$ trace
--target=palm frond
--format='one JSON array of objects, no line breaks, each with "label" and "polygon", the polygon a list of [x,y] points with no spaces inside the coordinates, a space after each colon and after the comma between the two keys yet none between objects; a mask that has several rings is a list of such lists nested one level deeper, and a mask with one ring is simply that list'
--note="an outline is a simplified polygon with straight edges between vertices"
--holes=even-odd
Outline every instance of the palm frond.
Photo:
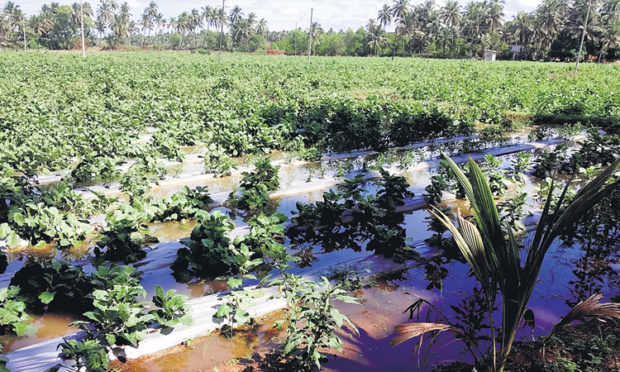
[{"label": "palm frond", "polygon": [[426,333],[435,331],[440,332],[449,331],[447,330],[459,333],[458,329],[446,324],[436,323],[405,323],[407,324],[402,324],[395,327],[395,332],[397,332],[397,336],[390,341],[391,345],[394,346],[398,345],[410,339],[424,335]]},{"label": "palm frond", "polygon": [[[433,207],[436,211],[430,210],[428,211],[439,220],[451,233],[461,253],[471,268],[478,281],[484,286],[488,285],[490,277],[491,270],[485,257],[483,244],[479,245],[482,252],[479,251],[477,239],[481,237],[475,226],[462,218],[459,221],[460,224],[462,219],[472,226],[463,227],[459,230],[450,220],[445,214],[435,207]],[[466,234],[470,234],[469,238],[465,238],[461,232],[461,230]],[[468,245],[468,240],[475,242],[473,246]]]},{"label": "palm frond", "polygon": [[604,303],[599,303],[602,298],[602,294],[594,294],[587,299],[575,305],[559,323],[554,326],[554,330],[567,325],[575,321],[582,321],[586,319],[595,319],[603,322],[611,320],[616,320],[620,321],[620,303],[614,303],[610,302]]}]

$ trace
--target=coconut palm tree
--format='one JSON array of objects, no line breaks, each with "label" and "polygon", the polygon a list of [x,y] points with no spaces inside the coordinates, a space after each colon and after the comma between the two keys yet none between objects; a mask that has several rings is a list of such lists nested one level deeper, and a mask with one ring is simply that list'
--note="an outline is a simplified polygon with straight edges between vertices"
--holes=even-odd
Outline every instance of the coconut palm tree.
[{"label": "coconut palm tree", "polygon": [[512,23],[514,27],[514,31],[511,36],[514,41],[521,45],[527,45],[530,37],[533,30],[533,18],[527,12],[520,11],[516,16]]},{"label": "coconut palm tree", "polygon": [[[85,19],[92,17],[93,11],[89,3],[73,3],[72,8],[71,21],[75,28],[81,30],[82,26],[84,27],[84,38],[86,38],[86,35],[89,34],[89,22]],[[84,46],[85,47],[87,41],[83,38]]]},{"label": "coconut palm tree", "polygon": [[214,25],[214,17],[215,11],[214,13],[214,8],[208,5],[206,5],[206,6],[202,8],[202,18],[204,21],[207,30],[209,30],[209,27]]},{"label": "coconut palm tree", "polygon": [[451,28],[460,26],[462,16],[461,14],[461,10],[460,6],[457,1],[448,1],[445,5],[440,11],[440,15],[442,20],[447,26]]},{"label": "coconut palm tree", "polygon": [[228,21],[230,25],[230,31],[232,36],[233,42],[233,49],[236,41],[238,46],[240,32],[241,31],[237,29],[240,27],[240,23],[244,20],[243,10],[238,6],[234,6],[231,10],[228,17]]},{"label": "coconut palm tree", "polygon": [[188,12],[182,12],[179,16],[171,21],[171,26],[177,33],[181,34],[182,37],[180,46],[182,47],[187,33],[190,27],[190,16]]},{"label": "coconut palm tree", "polygon": [[23,46],[24,50],[26,50],[26,16],[24,12],[19,7],[19,5],[16,5],[11,12],[10,21],[11,26],[15,33],[18,35],[16,39],[22,38]]},{"label": "coconut palm tree", "polygon": [[255,32],[260,35],[266,36],[269,32],[269,31],[266,20],[263,18],[261,18],[258,22],[255,28]]},{"label": "coconut palm tree", "polygon": [[246,20],[251,28],[255,28],[255,25],[257,21],[256,13],[250,12],[247,17]]},{"label": "coconut palm tree", "polygon": [[561,30],[564,24],[566,12],[568,5],[566,0],[543,0],[536,10],[536,16],[534,28],[536,29],[537,44],[544,50],[549,50],[553,41]]},{"label": "coconut palm tree", "polygon": [[312,44],[311,46],[313,55],[315,51],[316,50],[316,46],[320,45],[324,31],[320,24],[317,23],[319,22],[313,22],[312,27]]},{"label": "coconut palm tree", "polygon": [[86,2],[81,4],[81,8],[79,1],[78,3],[74,3],[71,5],[72,9],[71,20],[72,18],[72,23],[75,25],[79,25],[81,22],[81,17],[83,13],[84,18],[91,17],[93,14],[92,8],[91,8],[90,4]]},{"label": "coconut palm tree", "polygon": [[616,21],[620,20],[620,0],[609,0],[604,3],[601,12],[601,19],[602,23],[606,25]]},{"label": "coconut palm tree", "polygon": [[234,6],[229,15],[229,19],[228,19],[231,25],[232,26],[233,26],[242,20],[244,15],[242,9],[238,6]]},{"label": "coconut palm tree", "polygon": [[202,28],[203,22],[202,14],[195,8],[190,11],[188,22],[188,27],[189,31],[194,33],[194,48],[197,49],[198,47],[197,42],[198,44],[198,34],[200,29]]},{"label": "coconut palm tree", "polygon": [[108,42],[111,48],[116,48],[118,42],[127,41],[133,33],[136,27],[131,19],[131,15],[128,3],[124,2],[120,7],[118,13],[114,14],[113,17],[111,27],[112,31],[112,35],[108,38]]},{"label": "coconut palm tree", "polygon": [[159,11],[157,4],[153,1],[151,1],[148,6],[144,9],[141,20],[142,32],[147,31],[147,37],[150,37],[151,31],[157,26],[158,22],[158,18],[161,17],[161,13]]},{"label": "coconut palm tree", "polygon": [[3,11],[1,12],[0,13],[0,52],[2,49],[2,45],[6,37],[10,31],[10,27],[9,16]]},{"label": "coconut palm tree", "polygon": [[388,4],[384,4],[382,8],[379,10],[377,19],[379,22],[385,33],[386,30],[386,26],[390,24],[391,24],[392,18],[392,10]]},{"label": "coconut palm tree", "polygon": [[410,52],[413,53],[415,49],[420,53],[422,53],[428,40],[428,31],[423,6],[417,6],[414,10],[410,12],[405,16],[398,29],[398,34],[401,38],[408,37],[410,42],[408,43]]},{"label": "coconut palm tree", "polygon": [[16,36],[16,40],[23,36],[24,27],[25,19],[25,15],[19,5],[17,5],[11,1],[8,1],[5,5],[3,11],[6,16],[5,22],[7,23],[8,32],[13,32]]},{"label": "coconut palm tree", "polygon": [[466,37],[472,42],[475,43],[479,42],[482,35],[486,17],[485,10],[482,3],[478,2],[471,2],[466,5],[463,20],[461,33]]},{"label": "coconut palm tree", "polygon": [[426,18],[424,21],[424,28],[426,31],[429,43],[434,43],[439,35],[440,31],[441,31],[442,27],[440,19],[439,10],[433,9],[429,11]]},{"label": "coconut palm tree", "polygon": [[249,51],[249,40],[253,35],[255,26],[252,24],[256,22],[249,18],[245,19],[239,22],[236,28],[236,37],[239,43],[245,42],[247,51]]},{"label": "coconut palm tree", "polygon": [[223,8],[219,8],[214,13],[214,22],[215,26],[221,30],[219,38],[219,48],[221,52],[223,41],[224,43],[223,27],[226,26],[227,22],[227,17],[224,9]]},{"label": "coconut palm tree", "polygon": [[600,21],[601,27],[601,33],[600,37],[601,43],[601,49],[599,53],[598,61],[600,62],[603,55],[610,48],[617,48],[620,44],[620,0],[609,0],[602,5]]},{"label": "coconut palm tree", "polygon": [[382,32],[381,25],[377,25],[376,20],[372,18],[370,18],[366,26],[368,37],[367,45],[371,48],[373,55],[377,55],[379,48],[385,44],[385,38]]},{"label": "coconut palm tree", "polygon": [[34,32],[42,36],[48,34],[51,30],[54,24],[54,19],[50,16],[49,12],[42,10],[40,14],[36,16],[31,19],[31,27]]},{"label": "coconut palm tree", "polygon": [[112,23],[114,19],[115,14],[118,9],[118,3],[114,0],[100,0],[99,6],[97,12],[96,27],[101,36],[103,36],[108,28],[111,28]]},{"label": "coconut palm tree", "polygon": [[[469,158],[469,173],[468,177],[447,155],[442,154],[464,191],[470,203],[474,219],[470,222],[458,215],[458,227],[454,225],[448,217],[438,209],[431,211],[452,234],[457,246],[474,275],[481,285],[487,301],[491,332],[493,352],[493,370],[503,371],[518,329],[537,281],[546,253],[556,238],[569,232],[579,221],[582,216],[604,198],[620,186],[620,179],[609,182],[620,162],[620,158],[590,182],[579,190],[571,202],[566,196],[570,183],[568,181],[552,209],[555,187],[553,180],[537,227],[528,247],[522,252],[509,226],[501,222],[491,190],[482,171],[473,160]],[[499,338],[499,353],[497,356],[493,320],[496,296],[498,289],[501,296],[502,323]],[[401,334],[398,341],[419,336],[420,332],[407,333],[406,329],[401,328]],[[452,328],[442,323],[428,329],[441,332]]]},{"label": "coconut palm tree", "polygon": [[228,20],[224,10],[220,8],[218,8],[214,15],[214,20],[215,24],[217,27],[221,27],[222,25],[226,26],[228,24]]},{"label": "coconut palm tree", "polygon": [[599,63],[601,61],[602,57],[607,51],[610,48],[618,48],[620,45],[620,19],[614,19],[604,26],[602,30],[601,38],[601,48],[598,59]]},{"label": "coconut palm tree", "polygon": [[486,12],[488,19],[487,17],[486,23],[488,24],[491,33],[494,33],[502,27],[504,14],[503,10],[503,6],[500,4],[498,0],[493,0],[493,1],[486,3],[487,8]]},{"label": "coconut palm tree", "polygon": [[[569,7],[565,29],[569,36],[576,39],[580,38],[583,34],[585,41],[594,40],[601,34],[603,30],[600,26],[600,14],[599,14],[596,0],[575,0],[572,7]],[[588,10],[589,5],[591,9],[588,13]],[[586,27],[584,31],[584,24],[586,24]],[[588,18],[586,21],[586,16],[588,14]],[[589,4],[591,1],[591,7]]]},{"label": "coconut palm tree", "polygon": [[408,0],[395,0],[391,8],[393,18],[397,24],[396,26],[393,49],[392,59],[394,59],[396,48],[397,39],[399,34],[398,30],[400,26],[400,22],[401,24],[409,12],[410,6]]},{"label": "coconut palm tree", "polygon": [[445,25],[450,29],[451,36],[451,49],[454,49],[455,36],[458,36],[459,31],[459,27],[461,23],[462,16],[460,6],[457,1],[448,1],[445,5],[440,11],[440,16]]}]

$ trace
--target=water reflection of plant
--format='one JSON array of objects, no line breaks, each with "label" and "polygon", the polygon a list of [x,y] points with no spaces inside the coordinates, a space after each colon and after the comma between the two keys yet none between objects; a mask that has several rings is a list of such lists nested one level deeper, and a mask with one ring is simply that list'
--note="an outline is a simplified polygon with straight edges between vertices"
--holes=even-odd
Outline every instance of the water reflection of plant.
[{"label": "water reflection of plant", "polygon": [[[417,322],[404,324],[397,327],[398,335],[391,341],[392,345],[397,345],[411,338],[409,335],[413,332],[421,334],[430,333],[431,337],[428,347],[432,346],[441,332],[450,331],[457,340],[461,340],[465,345],[475,361],[476,365],[487,355],[480,347],[480,342],[489,340],[488,335],[481,333],[490,327],[485,321],[485,313],[489,306],[484,291],[480,288],[474,287],[472,294],[463,298],[458,305],[449,305],[454,314],[452,318],[448,317],[442,310],[423,298],[419,298],[408,307],[404,312],[409,312],[409,319]],[[416,343],[414,350],[421,351],[424,339],[421,337]]]},{"label": "water reflection of plant", "polygon": [[[474,217],[475,225],[458,215],[458,228],[440,211],[430,212],[439,217],[453,235],[458,247],[481,285],[489,305],[487,310],[491,326],[493,370],[503,371],[520,323],[527,309],[527,305],[537,280],[546,253],[555,239],[573,228],[583,215],[620,185],[620,180],[608,183],[620,160],[598,175],[595,179],[579,190],[572,202],[566,200],[567,185],[560,196],[554,209],[549,208],[553,197],[554,184],[552,183],[548,197],[535,233],[527,252],[525,262],[521,264],[520,248],[514,236],[511,228],[501,223],[491,190],[481,170],[473,160],[469,161],[470,171],[467,177],[451,159],[444,155],[470,202]],[[502,331],[499,336],[500,349],[497,354],[493,320],[494,304],[498,289],[502,296]],[[419,328],[409,333],[406,328],[401,330],[400,340],[415,337],[421,334]],[[450,329],[437,325],[434,329],[441,331]]]},{"label": "water reflection of plant", "polygon": [[383,169],[378,169],[382,177],[374,183],[377,188],[375,195],[368,195],[364,192],[366,185],[363,175],[358,175],[351,179],[347,179],[338,189],[323,193],[323,200],[312,204],[297,203],[297,214],[292,220],[294,227],[289,230],[289,235],[295,243],[304,243],[319,244],[327,251],[347,248],[360,252],[365,241],[367,250],[373,250],[377,253],[389,257],[396,255],[406,254],[406,232],[400,225],[403,220],[403,214],[396,211],[398,207],[404,205],[406,197],[413,197],[413,193],[408,190],[409,185],[403,177],[391,175]]},{"label": "water reflection of plant", "polygon": [[618,254],[620,233],[618,222],[620,218],[620,211],[618,207],[620,203],[620,190],[614,190],[610,195],[585,215],[581,223],[562,238],[565,245],[579,245],[584,255],[574,260],[574,273],[577,279],[570,282],[573,287],[571,291],[574,297],[566,300],[568,305],[572,306],[595,293],[600,293],[606,283],[611,288],[615,282],[617,288],[620,284],[618,274],[610,265],[620,261]]}]

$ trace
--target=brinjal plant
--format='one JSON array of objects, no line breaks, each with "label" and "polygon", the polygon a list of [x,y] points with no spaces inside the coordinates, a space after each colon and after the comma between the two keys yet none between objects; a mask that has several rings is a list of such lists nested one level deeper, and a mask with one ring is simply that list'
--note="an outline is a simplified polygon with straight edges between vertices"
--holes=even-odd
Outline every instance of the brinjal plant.
[{"label": "brinjal plant", "polygon": [[115,159],[107,157],[101,157],[94,154],[90,154],[83,157],[75,167],[71,171],[70,176],[70,180],[81,184],[88,184],[99,181],[105,185],[109,185],[113,181],[120,175],[120,171],[117,169],[119,161]]},{"label": "brinjal plant", "polygon": [[214,318],[220,318],[226,321],[221,330],[221,334],[230,339],[234,334],[234,326],[239,327],[253,321],[246,307],[253,306],[252,299],[262,295],[260,289],[247,289],[243,288],[243,279],[258,280],[257,276],[250,272],[254,270],[263,263],[263,258],[254,258],[254,254],[247,245],[240,243],[237,247],[230,248],[235,256],[236,264],[238,273],[234,276],[228,277],[226,281],[229,291],[221,296],[220,299],[223,303],[218,308]]},{"label": "brinjal plant", "polygon": [[75,366],[77,370],[85,370],[89,372],[105,372],[109,370],[110,362],[108,356],[108,352],[105,346],[101,344],[98,340],[94,339],[77,340],[71,339],[63,339],[63,342],[58,345],[56,349],[61,349],[59,356],[63,359],[75,359]]},{"label": "brinjal plant", "polygon": [[489,154],[484,157],[482,162],[481,167],[487,179],[487,181],[492,192],[494,196],[499,196],[504,194],[508,187],[508,180],[505,176],[505,171],[500,168],[501,161],[494,156]]},{"label": "brinjal plant", "polygon": [[26,308],[26,304],[19,298],[20,288],[15,286],[8,286],[10,287],[0,289],[0,335],[14,334],[20,336],[34,330],[32,326],[28,324],[32,318],[25,312]]},{"label": "brinjal plant", "polygon": [[146,256],[146,252],[143,249],[146,245],[158,242],[158,239],[148,233],[148,228],[145,222],[152,219],[147,212],[139,210],[128,205],[109,214],[106,217],[106,229],[102,232],[103,238],[96,243],[97,247],[95,253],[99,254],[101,249],[105,249],[105,258],[111,261],[123,261],[126,263],[134,262]]},{"label": "brinjal plant", "polygon": [[22,268],[16,272],[11,280],[11,285],[18,286],[22,289],[20,295],[30,311],[41,314],[45,311],[58,311],[79,314],[91,307],[92,302],[85,297],[94,289],[88,277],[81,266],[76,266],[64,261],[54,260],[37,262],[33,259],[28,259]]},{"label": "brinjal plant", "polygon": [[203,162],[204,166],[205,173],[212,173],[218,176],[225,176],[230,174],[232,169],[236,169],[237,163],[229,156],[226,153],[221,147],[216,146],[212,144],[205,153]]},{"label": "brinjal plant", "polygon": [[262,209],[269,203],[270,199],[269,192],[277,190],[280,182],[278,172],[280,166],[273,166],[268,158],[261,158],[255,164],[256,168],[254,172],[244,172],[243,177],[239,185],[230,195],[226,205],[232,208],[247,211],[257,211]]},{"label": "brinjal plant", "polygon": [[211,213],[204,211],[198,211],[196,215],[197,223],[192,232],[189,240],[180,241],[185,247],[178,250],[176,259],[171,266],[178,281],[187,282],[194,277],[205,278],[209,277],[214,278],[222,275],[230,270],[235,271],[235,257],[230,248],[233,242],[229,235],[234,228],[234,223],[225,215],[221,212],[216,210]]},{"label": "brinjal plant", "polygon": [[206,187],[199,186],[191,189],[185,185],[182,190],[170,196],[165,198],[158,202],[154,203],[155,214],[153,218],[154,221],[180,221],[193,218],[198,210],[205,209],[212,200]]},{"label": "brinjal plant", "polygon": [[[336,330],[345,326],[357,334],[357,329],[347,316],[343,314],[333,306],[333,301],[337,300],[346,303],[357,304],[358,300],[354,297],[349,296],[346,291],[337,286],[332,286],[327,278],[322,277],[320,283],[315,282],[298,277],[289,277],[289,286],[285,288],[288,307],[286,321],[288,325],[286,329],[287,336],[281,347],[282,357],[292,359],[292,364],[298,370],[311,371],[316,368],[320,369],[326,359],[319,350],[327,348],[332,348],[341,352],[343,340],[336,334]],[[284,326],[284,320],[276,322],[275,327],[281,331]]]},{"label": "brinjal plant", "polygon": [[149,312],[153,317],[153,321],[157,323],[161,329],[161,333],[165,333],[171,331],[173,327],[180,323],[186,325],[192,324],[193,320],[190,314],[191,312],[190,307],[186,304],[187,296],[176,295],[176,290],[172,289],[165,292],[161,286],[155,285],[155,293],[152,300],[153,303],[157,308]]}]

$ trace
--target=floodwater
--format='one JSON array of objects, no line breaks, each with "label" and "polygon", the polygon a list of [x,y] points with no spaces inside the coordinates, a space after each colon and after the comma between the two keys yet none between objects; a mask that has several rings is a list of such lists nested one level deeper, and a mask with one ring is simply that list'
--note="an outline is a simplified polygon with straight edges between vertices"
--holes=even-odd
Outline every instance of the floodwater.
[{"label": "floodwater", "polygon": [[[409,271],[403,278],[380,282],[380,285],[357,290],[362,306],[342,304],[338,305],[354,322],[360,330],[360,336],[346,336],[345,354],[331,357],[326,367],[331,370],[347,371],[352,369],[377,370],[426,370],[429,364],[453,359],[468,360],[463,347],[448,336],[438,339],[446,344],[430,354],[412,355],[413,341],[394,348],[388,342],[394,326],[408,320],[403,310],[418,298],[423,298],[448,312],[451,305],[458,305],[461,300],[471,295],[475,280],[469,276],[466,265],[452,259],[452,255],[422,242],[435,234],[429,227],[429,213],[423,209],[405,212],[402,226],[411,242],[417,242],[421,254],[428,259]],[[218,366],[219,371],[237,367],[225,363],[229,359],[249,358],[255,352],[260,354],[275,346],[273,338],[278,336],[269,326],[276,319],[267,317],[263,324],[251,330],[240,332],[237,338],[230,340],[215,335],[193,342],[191,346],[175,348],[175,354],[149,359],[131,367],[134,371],[181,370],[210,370],[209,366]],[[569,310],[567,303],[576,301],[568,297],[577,293],[575,281],[580,275],[575,267],[575,261],[583,254],[578,246],[565,247],[558,243],[550,251],[531,302],[537,321],[534,334],[543,334]],[[193,298],[219,292],[226,289],[226,283],[216,280],[195,281],[188,283],[176,283],[169,266],[176,256],[176,250],[183,245],[178,240],[189,236],[196,221],[185,221],[150,225],[150,232],[162,241],[147,252],[147,257],[135,265],[143,274],[141,284],[146,288],[150,299],[155,285],[176,289],[181,293]],[[306,265],[312,265],[313,269],[328,269],[335,262],[373,254],[364,250],[368,241],[355,241],[361,250],[344,249],[334,250],[323,241],[294,244],[287,240],[291,253],[303,258],[302,265],[293,269],[295,273],[304,273]],[[25,337],[8,339],[6,348],[13,350],[47,339],[65,335],[75,330],[67,325],[72,318],[53,314],[48,314],[34,319],[34,325],[40,327],[36,334]],[[315,163],[310,167],[283,167],[280,171],[283,189],[306,179],[342,171],[349,172],[364,167],[362,159],[356,159],[343,166],[341,162],[325,167]],[[12,252],[11,261],[5,273],[0,276],[0,283],[7,285],[11,277],[22,265],[24,255],[35,255],[41,258],[61,255],[50,245],[25,252]],[[273,202],[275,210],[291,217],[297,202],[309,203],[322,199],[323,190],[283,197]],[[405,169],[403,173],[419,199],[435,170],[409,171]],[[234,176],[209,180],[208,186],[211,193],[228,192],[237,184],[239,177]],[[470,212],[465,200],[447,200],[443,205],[466,215]],[[175,187],[155,189],[154,193],[159,196],[166,195],[186,184],[180,182]],[[79,257],[88,252],[88,243],[73,248],[73,252]],[[608,260],[601,263],[611,268],[605,273],[617,272],[616,261]],[[531,195],[535,184],[529,180],[524,189]],[[513,155],[502,156],[502,167],[507,166]],[[609,287],[605,284],[603,289],[618,292],[618,287],[613,283]],[[235,222],[239,227],[245,224],[242,217],[236,215]],[[86,266],[90,264],[84,259],[79,259],[76,264]],[[374,193],[373,185],[369,182],[368,193]],[[521,337],[531,337],[530,333],[523,331]],[[605,283],[609,282],[607,276],[599,279]],[[206,185],[203,181],[188,186]],[[223,212],[230,213],[226,208],[220,207]],[[438,150],[429,151],[436,155]]]},{"label": "floodwater", "polygon": [[[411,340],[395,347],[388,342],[395,336],[394,327],[410,321],[406,308],[421,298],[434,305],[441,313],[454,321],[455,315],[452,305],[475,315],[479,310],[463,304],[473,298],[473,288],[477,286],[475,279],[471,277],[467,266],[437,251],[427,256],[434,258],[402,273],[382,278],[352,292],[359,301],[359,305],[336,302],[336,307],[349,316],[360,333],[343,330],[337,332],[344,342],[342,353],[328,350],[328,361],[324,366],[326,371],[428,371],[436,364],[457,361],[472,362],[473,358],[466,347],[450,333],[441,334],[432,345],[426,341],[419,350],[415,348],[417,340]],[[274,322],[284,316],[281,311],[256,320],[258,325],[242,328],[231,341],[217,333],[192,341],[190,346],[180,346],[128,364],[122,369],[132,371],[204,371],[241,371],[249,366],[260,367],[260,363],[266,361],[265,356],[286,335],[273,329]],[[559,241],[553,244],[542,268],[539,281],[532,295],[529,306],[537,318],[534,329],[522,328],[517,335],[517,340],[527,340],[547,333],[570,309],[570,305],[583,298],[583,282],[576,279],[593,274],[593,267],[603,265],[613,269],[616,259],[591,260],[576,266],[583,254],[579,246],[566,246]],[[609,295],[619,293],[620,287],[615,274],[599,268],[594,278],[590,277],[590,281],[606,283],[598,290]],[[423,306],[420,316],[414,320],[438,322],[438,312]],[[422,225],[424,211],[415,211],[406,220],[408,235],[414,221]],[[488,342],[480,341],[477,350],[483,353],[487,351]],[[467,207],[462,202],[452,203],[457,207]],[[501,320],[498,312],[495,320],[498,324]],[[531,232],[524,239],[530,239]]]},{"label": "floodwater", "polygon": [[[441,334],[432,345],[426,341],[418,351],[415,339],[394,347],[389,342],[395,335],[393,330],[396,325],[410,322],[407,307],[419,299],[426,300],[451,319],[456,319],[452,306],[474,313],[480,310],[463,305],[464,301],[473,299],[473,288],[477,286],[475,279],[471,277],[465,264],[440,255],[427,264],[417,266],[391,278],[380,278],[369,286],[354,290],[353,295],[359,299],[360,305],[335,303],[337,308],[347,315],[358,329],[359,334],[346,330],[337,331],[344,341],[342,353],[328,351],[328,361],[324,366],[326,371],[429,371],[435,364],[456,361],[472,362],[473,358],[466,347],[449,333]],[[180,346],[151,357],[141,359],[128,364],[122,369],[132,371],[212,371],[242,371],[248,366],[258,366],[285,335],[273,329],[274,322],[284,316],[281,311],[256,320],[258,325],[240,329],[232,340],[226,339],[217,333],[191,342],[190,346]],[[568,247],[557,241],[552,247],[541,271],[539,282],[531,298],[529,308],[533,310],[537,321],[534,329],[522,328],[517,336],[517,340],[527,340],[547,333],[582,295],[583,283],[576,279],[592,274],[592,267],[603,265],[610,268],[616,260],[588,261],[580,267],[574,264],[584,255],[579,246]],[[618,294],[620,289],[615,274],[608,272],[589,279],[606,284],[596,290],[608,294]],[[419,321],[437,321],[437,312],[424,305]],[[489,342],[481,341],[477,350],[485,352]],[[597,272],[606,272],[598,267]],[[500,322],[498,311],[496,322]]]},{"label": "floodwater", "polygon": [[0,344],[2,344],[2,352],[6,352],[19,349],[46,340],[64,336],[74,333],[79,329],[75,326],[68,325],[75,319],[69,316],[57,314],[52,314],[48,313],[43,315],[33,315],[32,320],[30,324],[35,328],[33,334],[23,337],[0,337]]}]

